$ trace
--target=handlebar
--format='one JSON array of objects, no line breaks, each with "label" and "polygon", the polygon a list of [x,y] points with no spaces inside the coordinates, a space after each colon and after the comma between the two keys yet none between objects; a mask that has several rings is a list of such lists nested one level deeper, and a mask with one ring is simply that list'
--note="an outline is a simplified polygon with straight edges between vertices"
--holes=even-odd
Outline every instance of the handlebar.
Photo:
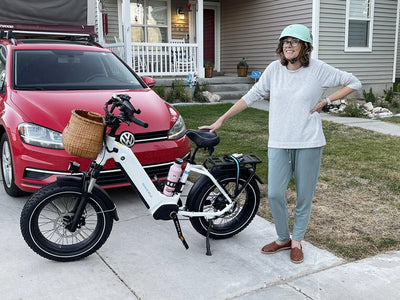
[{"label": "handlebar", "polygon": [[148,123],[145,122],[132,116],[131,117],[130,121],[136,124],[137,125],[142,126],[140,127],[146,128],[148,127]]},{"label": "handlebar", "polygon": [[[111,99],[106,102],[104,109],[106,113],[106,122],[108,121],[112,124],[114,124],[114,120],[107,120],[108,119],[112,119],[116,118],[121,121],[126,123],[132,122],[142,127],[147,128],[149,124],[135,117],[134,114],[139,114],[141,113],[140,109],[136,110],[133,106],[130,101],[131,96],[124,94],[120,94],[118,95],[114,94]],[[120,113],[118,116],[114,115],[113,112],[115,108],[119,109]],[[112,105],[111,109],[109,109],[109,105]]]}]

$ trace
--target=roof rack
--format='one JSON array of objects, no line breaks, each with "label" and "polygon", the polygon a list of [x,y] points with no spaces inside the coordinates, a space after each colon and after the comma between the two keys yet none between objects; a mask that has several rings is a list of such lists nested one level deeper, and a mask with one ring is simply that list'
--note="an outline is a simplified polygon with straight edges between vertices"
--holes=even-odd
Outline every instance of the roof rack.
[{"label": "roof rack", "polygon": [[7,23],[0,23],[0,38],[10,39],[14,44],[17,39],[54,39],[76,41],[86,41],[94,44],[95,31],[94,33],[94,26],[85,26],[51,25],[29,24]]}]

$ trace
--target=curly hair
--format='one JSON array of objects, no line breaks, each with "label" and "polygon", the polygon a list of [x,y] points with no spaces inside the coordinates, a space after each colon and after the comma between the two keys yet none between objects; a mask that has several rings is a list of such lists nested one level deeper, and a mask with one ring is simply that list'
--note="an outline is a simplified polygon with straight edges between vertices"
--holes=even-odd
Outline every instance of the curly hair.
[{"label": "curly hair", "polygon": [[[298,58],[299,63],[300,62],[301,66],[306,67],[309,65],[311,56],[311,51],[312,53],[313,48],[311,43],[300,40],[301,49]],[[277,48],[276,51],[277,56],[280,58],[280,61],[283,66],[287,66],[290,62],[285,58],[283,50],[283,44],[281,40],[280,40]]]}]

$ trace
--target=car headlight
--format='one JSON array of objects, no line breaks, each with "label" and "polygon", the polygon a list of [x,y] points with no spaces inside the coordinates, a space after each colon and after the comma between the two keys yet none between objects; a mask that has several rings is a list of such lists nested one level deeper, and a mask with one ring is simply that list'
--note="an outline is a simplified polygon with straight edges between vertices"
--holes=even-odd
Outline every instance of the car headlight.
[{"label": "car headlight", "polygon": [[168,132],[168,139],[173,140],[179,139],[180,138],[185,135],[186,129],[186,127],[183,119],[181,115],[180,114],[177,120],[170,130]]},{"label": "car headlight", "polygon": [[46,148],[59,149],[63,149],[62,138],[62,133],[49,129],[48,128],[31,123],[23,123],[18,126],[18,131],[20,136],[24,143],[32,145]]}]

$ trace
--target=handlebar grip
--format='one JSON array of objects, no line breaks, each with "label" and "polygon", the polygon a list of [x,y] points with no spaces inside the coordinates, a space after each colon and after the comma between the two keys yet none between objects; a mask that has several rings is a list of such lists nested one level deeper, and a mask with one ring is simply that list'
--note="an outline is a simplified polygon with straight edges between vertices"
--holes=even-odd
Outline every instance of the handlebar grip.
[{"label": "handlebar grip", "polygon": [[147,128],[148,127],[148,123],[145,122],[141,120],[134,117],[133,118],[132,116],[131,121],[134,123],[144,128]]}]

